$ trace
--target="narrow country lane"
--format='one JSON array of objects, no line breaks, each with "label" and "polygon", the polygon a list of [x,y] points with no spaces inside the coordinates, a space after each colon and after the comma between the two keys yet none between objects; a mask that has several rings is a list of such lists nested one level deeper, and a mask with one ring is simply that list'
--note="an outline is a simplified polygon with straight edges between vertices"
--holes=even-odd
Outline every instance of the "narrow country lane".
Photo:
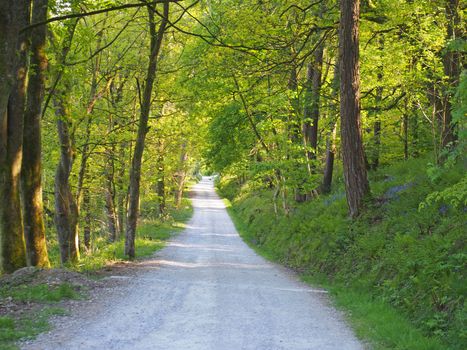
[{"label": "narrow country lane", "polygon": [[153,349],[168,350],[172,349],[187,350],[191,349],[236,350],[244,349],[267,350],[285,349],[351,350],[364,348],[341,318],[340,314],[328,305],[325,293],[301,283],[294,274],[285,269],[266,261],[247,246],[238,235],[226,211],[222,200],[215,194],[212,181],[206,177],[193,188],[194,215],[185,231],[170,241],[167,247],[140,265],[144,272],[131,277],[118,294],[112,295],[106,302],[86,306],[77,314],[60,321],[52,332],[39,336],[36,341],[22,345],[22,349],[67,349],[132,350]]}]

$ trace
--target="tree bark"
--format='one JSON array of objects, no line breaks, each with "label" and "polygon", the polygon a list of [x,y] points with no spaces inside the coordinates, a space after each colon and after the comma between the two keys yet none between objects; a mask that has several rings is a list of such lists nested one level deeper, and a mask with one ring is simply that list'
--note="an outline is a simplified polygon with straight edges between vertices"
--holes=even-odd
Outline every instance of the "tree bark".
[{"label": "tree bark", "polygon": [[404,154],[404,160],[408,160],[409,156],[408,141],[408,124],[409,120],[407,112],[407,110],[405,107],[405,112],[404,112],[402,120],[403,128],[403,134]]},{"label": "tree bark", "polygon": [[84,245],[87,252],[91,252],[91,234],[92,230],[91,223],[92,220],[91,215],[91,200],[88,186],[83,189],[83,200],[84,220],[83,235]]},{"label": "tree bark", "polygon": [[[105,90],[99,93],[97,92],[98,84],[98,76],[100,69],[100,55],[97,55],[93,62],[93,72],[92,76],[89,96],[89,100],[86,107],[86,113],[85,118],[86,124],[84,141],[81,154],[81,158],[76,194],[76,201],[79,215],[80,210],[81,194],[84,184],[87,168],[87,163],[91,154],[89,150],[89,141],[91,136],[92,114],[97,100],[101,98]],[[103,32],[101,29],[97,35],[96,51],[100,50]],[[111,86],[109,82],[108,87]]]},{"label": "tree bark", "polygon": [[[376,170],[379,166],[380,159],[381,141],[381,129],[382,125],[380,117],[380,114],[383,110],[381,105],[383,97],[383,67],[382,65],[377,68],[378,69],[377,78],[380,85],[376,86],[375,108],[373,112],[375,119],[373,126],[373,139],[372,150],[369,157],[369,169]],[[378,41],[379,46],[378,49],[381,55],[384,49],[384,38],[385,37],[381,36]]]},{"label": "tree bark", "polygon": [[163,17],[156,34],[156,26],[154,16],[154,9],[148,5],[149,26],[151,43],[150,46],[150,52],[148,68],[144,90],[142,98],[141,108],[137,136],[132,163],[130,171],[129,198],[125,243],[125,254],[131,259],[135,258],[135,241],[137,221],[139,209],[140,184],[142,159],[144,148],[146,135],[148,131],[148,122],[151,105],[151,97],[157,69],[158,58],[161,47],[163,37],[168,21],[169,3],[164,3]]},{"label": "tree bark", "polygon": [[[318,125],[320,112],[319,107],[321,88],[322,73],[323,51],[324,53],[323,45],[319,45],[314,52],[314,59],[312,63],[308,64],[307,71],[307,99],[305,102],[303,131],[305,144],[308,149],[307,154],[308,161],[311,162],[316,159],[317,146],[318,142]],[[312,164],[309,171],[313,168]]]},{"label": "tree bark", "polygon": [[370,190],[365,166],[364,153],[361,134],[360,119],[360,96],[359,55],[359,0],[341,0],[340,7],[339,47],[340,65],[340,88],[341,94],[340,105],[341,127],[341,137],[343,161],[343,166],[347,200],[350,216],[354,218],[360,214],[363,208],[365,199],[369,194]]},{"label": "tree bark", "polygon": [[[79,260],[79,239],[77,227],[78,221],[78,208],[73,195],[69,181],[73,163],[75,158],[72,139],[70,133],[70,112],[67,106],[67,93],[71,88],[66,81],[63,87],[57,88],[53,96],[53,100],[57,122],[57,129],[60,146],[60,159],[56,169],[54,185],[55,207],[55,220],[62,264],[69,262],[75,262]],[[64,66],[66,59],[71,47],[72,41],[76,26],[76,22],[69,25],[59,61],[59,67]],[[64,72],[60,69],[57,74],[57,79]]]},{"label": "tree bark", "polygon": [[[448,78],[448,83],[444,91],[444,96],[442,123],[442,139],[441,146],[445,148],[453,145],[451,144],[457,140],[457,137],[453,123],[451,109],[451,101],[453,94],[453,90],[457,84],[458,86],[461,67],[461,57],[459,52],[447,50],[443,58],[444,73]],[[460,7],[459,0],[446,0],[447,36],[447,42],[463,37],[460,26],[459,5]]]},{"label": "tree bark", "polygon": [[125,221],[126,217],[125,215],[127,210],[128,196],[128,188],[125,184],[126,172],[126,167],[130,162],[126,160],[126,152],[129,147],[127,141],[123,141],[118,143],[118,160],[119,158],[118,167],[116,173],[115,185],[116,191],[116,199],[118,226],[118,236],[122,234],[125,227],[126,222]]},{"label": "tree bark", "polygon": [[[115,146],[113,145],[106,150],[105,178],[105,207],[106,211],[108,228],[109,232],[109,241],[114,242],[117,238],[119,230],[118,224],[119,224],[117,217],[115,199],[116,201],[115,184],[114,180],[115,168],[115,164],[114,160],[115,154]],[[109,118],[109,131],[115,125],[111,115]]]},{"label": "tree bark", "polygon": [[126,155],[126,150],[128,146],[128,142],[121,142],[119,145],[119,152],[118,156],[120,161],[117,173],[116,184],[116,192],[117,214],[119,231],[118,234],[121,235],[125,227],[126,221],[126,217],[128,198],[128,188],[125,184],[126,164],[127,166]]},{"label": "tree bark", "polygon": [[187,150],[186,151],[187,146],[185,141],[182,145],[180,157],[179,162],[179,168],[176,175],[176,179],[177,187],[175,195],[175,203],[177,208],[180,208],[182,202],[185,184],[186,178],[186,163],[188,159]]},{"label": "tree bark", "polygon": [[[110,240],[116,240],[121,234],[124,227],[124,219],[126,210],[125,206],[126,190],[124,185],[125,169],[126,162],[125,157],[125,150],[127,147],[126,141],[113,142],[106,150],[106,154],[107,160],[105,168],[106,178],[106,185],[108,200],[111,200],[106,208],[107,214]],[[123,91],[127,77],[125,75],[112,80],[109,87],[110,94],[109,105],[113,110],[117,110],[123,96]],[[120,126],[118,119],[114,118],[112,112],[109,115],[108,133],[111,134],[113,129]],[[115,235],[111,230],[115,226]]]},{"label": "tree bark", "polygon": [[60,145],[60,160],[56,170],[55,179],[55,219],[60,249],[61,263],[64,264],[70,261],[75,263],[79,258],[79,240],[77,227],[78,219],[78,208],[71,190],[69,180],[74,158],[72,143],[69,132],[69,112],[66,108],[61,96],[55,101],[55,105],[57,118],[57,128]]},{"label": "tree bark", "polygon": [[[289,93],[290,109],[287,118],[287,137],[292,147],[285,146],[286,150],[286,158],[288,159],[294,156],[293,151],[295,147],[293,145],[299,144],[302,136],[301,133],[301,117],[299,120],[299,113],[300,109],[298,95],[298,84],[297,69],[294,63],[290,69],[287,87]],[[306,175],[301,176],[303,177],[297,178],[298,182],[293,190],[294,192],[294,200],[298,203],[306,201],[306,195],[303,184],[306,182]],[[281,188],[285,192],[285,186]],[[281,198],[285,198],[284,194]],[[283,179],[283,176],[279,177]]]},{"label": "tree bark", "polygon": [[166,214],[166,206],[165,183],[165,177],[164,156],[164,152],[162,143],[159,138],[158,143],[157,165],[157,177],[156,190],[158,198],[159,212],[159,216],[162,217]]},{"label": "tree bark", "polygon": [[4,272],[11,272],[26,265],[26,253],[23,232],[22,214],[20,199],[20,177],[22,158],[23,120],[26,92],[27,60],[28,41],[25,34],[19,34],[20,29],[29,24],[29,0],[19,0],[17,1],[0,1],[0,136],[0,195],[1,201],[0,208],[0,269]]},{"label": "tree bark", "polygon": [[[50,267],[46,244],[42,194],[41,127],[41,108],[44,96],[45,76],[48,62],[45,51],[47,27],[43,24],[31,32],[31,51],[29,81],[27,93],[27,104],[24,117],[23,154],[21,175],[22,187],[24,234],[26,243],[28,262],[32,266]],[[32,23],[47,20],[47,12],[48,0],[33,0]]]},{"label": "tree bark", "polygon": [[299,143],[301,130],[300,129],[300,120],[299,115],[300,108],[298,96],[298,84],[297,69],[294,64],[291,69],[288,84],[288,90],[291,95],[290,100],[290,106],[291,108],[289,114],[288,126],[289,130],[289,139],[294,143]]},{"label": "tree bark", "polygon": [[326,149],[325,164],[323,178],[323,182],[321,188],[321,192],[325,194],[329,193],[331,190],[333,173],[336,148],[335,141],[336,137],[337,125],[337,119],[339,115],[338,99],[339,97],[339,65],[337,62],[334,71],[334,77],[333,77],[330,107],[330,111],[329,113],[330,117],[329,128],[328,134],[326,140]]},{"label": "tree bark", "polygon": [[323,194],[327,194],[331,192],[332,179],[333,175],[334,163],[335,155],[336,151],[335,146],[335,140],[336,130],[335,125],[332,131],[332,136],[327,138],[326,143],[326,149],[325,164],[323,178],[323,182],[321,187],[321,191]]}]

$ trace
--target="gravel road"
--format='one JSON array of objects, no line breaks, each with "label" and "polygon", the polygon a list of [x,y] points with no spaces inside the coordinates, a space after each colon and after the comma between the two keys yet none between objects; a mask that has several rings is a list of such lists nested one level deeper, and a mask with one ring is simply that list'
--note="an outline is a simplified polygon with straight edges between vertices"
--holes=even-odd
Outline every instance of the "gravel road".
[{"label": "gravel road", "polygon": [[69,317],[56,319],[54,330],[39,336],[35,341],[21,344],[22,349],[72,350],[77,349],[115,350],[119,349],[138,350],[169,350],[173,349],[226,350],[252,349],[257,350],[302,349],[331,350],[355,350],[364,348],[344,322],[340,314],[329,305],[325,291],[312,288],[299,281],[295,275],[286,269],[266,261],[249,248],[238,235],[221,201],[214,191],[212,181],[206,177],[193,188],[194,215],[185,231],[170,241],[167,247],[157,253],[154,257],[139,264],[138,271],[128,276],[114,276],[122,279],[122,286],[110,290],[107,294],[87,303]]}]

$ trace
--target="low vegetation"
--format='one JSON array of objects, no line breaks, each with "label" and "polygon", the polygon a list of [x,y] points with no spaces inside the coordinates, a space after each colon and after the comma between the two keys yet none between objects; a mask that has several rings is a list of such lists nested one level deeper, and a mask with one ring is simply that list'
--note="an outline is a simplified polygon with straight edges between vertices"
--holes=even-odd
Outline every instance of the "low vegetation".
[{"label": "low vegetation", "polygon": [[[79,299],[83,297],[83,291],[81,287],[66,282],[57,284],[49,283],[40,283],[31,285],[17,284],[11,279],[12,285],[8,284],[4,285],[0,288],[0,349],[17,349],[15,342],[24,338],[30,338],[49,329],[49,324],[48,320],[51,316],[64,315],[68,312],[61,306],[57,306],[59,302],[70,299]],[[35,272],[26,272],[31,276]]]},{"label": "low vegetation", "polygon": [[465,296],[467,292],[465,282],[466,273],[465,234],[465,193],[454,192],[454,196],[439,196],[432,193],[447,193],[465,180],[463,163],[426,172],[426,157],[393,164],[370,174],[373,200],[364,215],[355,220],[349,219],[342,183],[338,184],[332,193],[293,207],[288,216],[274,214],[271,191],[258,186],[252,181],[242,185],[224,178],[219,185],[219,192],[231,201],[230,210],[245,240],[269,257],[302,272],[307,280],[323,284],[329,287],[339,304],[348,310],[359,334],[374,341],[377,349],[465,349],[467,345]]},{"label": "low vegetation", "polygon": [[[135,244],[137,251],[137,258],[143,258],[149,256],[164,246],[164,242],[173,234],[182,230],[185,224],[191,216],[193,211],[190,202],[188,198],[184,198],[181,206],[177,209],[170,203],[165,216],[161,217],[149,212],[145,212],[146,217],[141,220],[138,226]],[[96,232],[93,238],[93,244],[91,250],[84,253],[78,263],[67,265],[71,269],[82,272],[91,272],[99,269],[109,264],[126,260],[124,252],[124,237],[121,237],[114,242],[109,242],[106,230],[102,232]],[[60,266],[60,256],[58,248],[58,244],[56,240],[51,239],[49,242],[49,256],[53,266]],[[153,203],[144,203],[143,207],[150,207]]]},{"label": "low vegetation", "polygon": [[66,311],[62,308],[48,306],[40,311],[23,317],[19,319],[14,319],[13,317],[5,316],[0,316],[0,349],[9,350],[14,350],[18,349],[14,342],[24,338],[29,338],[37,335],[50,329],[48,319],[52,316],[66,315]]},{"label": "low vegetation", "polygon": [[[18,349],[14,342],[19,340],[32,338],[37,335],[50,329],[49,320],[51,316],[67,315],[66,308],[61,305],[68,300],[86,298],[88,289],[92,284],[92,280],[87,279],[105,267],[125,260],[123,237],[109,244],[106,232],[96,232],[93,238],[92,251],[83,255],[79,263],[67,265],[68,269],[59,269],[60,263],[59,251],[55,240],[49,241],[49,255],[52,266],[51,270],[44,270],[29,268],[19,270],[14,274],[1,277],[0,282],[0,349]],[[150,208],[155,204],[151,202],[143,202],[143,211],[146,216],[138,227],[137,237],[135,242],[138,253],[138,259],[148,257],[165,245],[165,241],[184,228],[185,224],[192,215],[193,210],[189,198],[183,198],[181,207],[177,209],[169,202],[167,215],[162,218],[152,214]]]}]

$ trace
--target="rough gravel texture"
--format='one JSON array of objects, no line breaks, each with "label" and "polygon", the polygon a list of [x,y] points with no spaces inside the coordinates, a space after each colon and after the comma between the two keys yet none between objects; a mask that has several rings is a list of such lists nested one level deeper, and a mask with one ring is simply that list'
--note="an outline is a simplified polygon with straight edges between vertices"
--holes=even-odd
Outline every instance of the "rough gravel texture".
[{"label": "rough gravel texture", "polygon": [[160,251],[152,258],[138,265],[138,269],[129,270],[129,276],[119,275],[114,277],[122,282],[120,287],[110,289],[73,312],[73,316],[56,319],[54,331],[40,335],[35,341],[21,344],[22,349],[69,349],[89,349],[168,350],[172,349],[229,350],[252,349],[274,350],[278,349],[355,350],[364,348],[343,321],[341,315],[328,304],[325,291],[314,289],[299,281],[295,275],[286,269],[266,261],[249,248],[240,238],[221,201],[214,191],[212,182],[208,177],[194,187],[193,196],[194,215],[185,231],[169,242],[167,247]]}]

